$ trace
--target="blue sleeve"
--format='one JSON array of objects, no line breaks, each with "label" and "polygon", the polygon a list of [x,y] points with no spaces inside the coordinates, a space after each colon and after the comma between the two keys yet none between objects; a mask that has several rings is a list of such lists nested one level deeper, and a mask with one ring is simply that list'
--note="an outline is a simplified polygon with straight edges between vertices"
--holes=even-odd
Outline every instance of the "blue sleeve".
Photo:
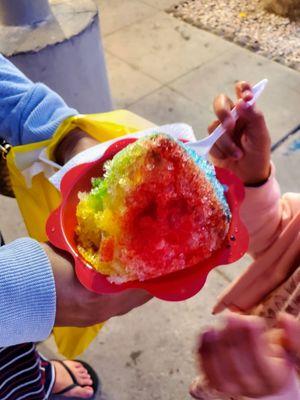
[{"label": "blue sleeve", "polygon": [[54,279],[50,263],[44,251],[37,241],[28,238],[17,240],[0,248],[0,347],[13,345],[28,342],[35,342],[43,340],[49,336],[54,324],[56,309],[56,300]]},{"label": "blue sleeve", "polygon": [[68,117],[77,114],[76,110],[68,107],[60,96],[41,83],[33,83],[10,62],[0,54],[0,136],[4,138],[10,143],[14,145],[23,144],[45,140],[51,137],[61,122]]},{"label": "blue sleeve", "polygon": [[[56,309],[56,303],[55,284],[51,266],[46,254],[39,243],[28,238],[18,240],[0,248],[0,346],[7,346],[27,342],[44,340],[50,333],[54,324]],[[5,138],[10,143],[14,145],[40,141],[51,137],[61,122],[69,116],[77,114],[76,110],[68,107],[60,96],[41,83],[34,84],[11,63],[0,54],[0,136]]]}]

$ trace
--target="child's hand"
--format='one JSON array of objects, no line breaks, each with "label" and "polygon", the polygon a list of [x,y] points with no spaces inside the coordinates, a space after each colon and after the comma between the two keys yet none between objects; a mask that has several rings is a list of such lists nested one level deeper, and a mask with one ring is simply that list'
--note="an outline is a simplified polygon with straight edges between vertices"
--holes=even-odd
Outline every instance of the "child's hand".
[{"label": "child's hand", "polygon": [[212,149],[210,154],[215,165],[231,170],[242,180],[245,185],[255,185],[264,181],[269,177],[270,169],[270,138],[268,130],[266,126],[263,114],[256,110],[255,106],[250,107],[246,105],[245,101],[250,101],[253,97],[250,84],[244,82],[239,82],[236,86],[236,92],[238,100],[237,107],[239,118],[235,123],[230,114],[230,110],[234,107],[234,103],[227,97],[223,94],[219,95],[214,101],[214,110],[218,119],[211,124],[208,129],[210,134],[217,126],[221,122],[226,129],[226,133],[218,140]]},{"label": "child's hand", "polygon": [[[230,316],[225,327],[221,330],[211,329],[205,332],[202,336],[198,354],[201,368],[209,382],[210,386],[215,389],[228,395],[239,396],[260,397],[270,395],[277,393],[287,385],[292,375],[292,364],[287,360],[286,354],[281,346],[272,342],[266,334],[266,326],[261,318],[241,316]],[[196,387],[193,391],[197,392]]]}]

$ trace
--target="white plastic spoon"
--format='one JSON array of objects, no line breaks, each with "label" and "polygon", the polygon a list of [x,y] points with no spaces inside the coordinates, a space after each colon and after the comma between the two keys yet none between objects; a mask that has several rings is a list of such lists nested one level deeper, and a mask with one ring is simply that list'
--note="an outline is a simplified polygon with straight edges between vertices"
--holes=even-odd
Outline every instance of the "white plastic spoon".
[{"label": "white plastic spoon", "polygon": [[[217,140],[226,132],[223,126],[219,125],[210,135],[203,139],[199,141],[193,142],[188,142],[184,144],[191,148],[199,155],[206,158],[209,152]],[[254,86],[252,88],[253,95],[253,99],[247,102],[251,107],[257,100],[265,88],[268,82],[267,78],[262,80]],[[236,107],[231,110],[231,114],[235,122],[238,118]]]}]

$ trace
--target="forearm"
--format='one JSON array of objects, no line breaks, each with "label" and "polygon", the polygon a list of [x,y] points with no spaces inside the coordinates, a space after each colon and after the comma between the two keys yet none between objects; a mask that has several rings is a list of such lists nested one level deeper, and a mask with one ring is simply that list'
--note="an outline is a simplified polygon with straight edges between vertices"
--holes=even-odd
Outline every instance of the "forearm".
[{"label": "forearm", "polygon": [[0,54],[0,135],[14,145],[40,141],[50,138],[53,134],[61,122],[69,116],[77,114],[77,111],[67,106],[60,96],[41,83],[33,83],[10,62]]}]

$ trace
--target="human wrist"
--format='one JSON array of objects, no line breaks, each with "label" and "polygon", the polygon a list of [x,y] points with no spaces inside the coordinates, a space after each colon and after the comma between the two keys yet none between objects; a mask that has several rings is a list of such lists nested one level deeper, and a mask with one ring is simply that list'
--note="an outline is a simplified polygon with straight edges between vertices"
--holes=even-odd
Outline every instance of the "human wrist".
[{"label": "human wrist", "polygon": [[268,165],[261,169],[259,173],[252,177],[248,177],[244,180],[243,181],[245,187],[259,187],[266,183],[268,180],[270,176],[271,172],[271,164],[269,163]]},{"label": "human wrist", "polygon": [[58,144],[55,150],[54,155],[55,159],[60,165],[64,165],[67,162],[77,154],[84,150],[99,143],[95,139],[90,136],[85,132],[78,128],[75,129],[69,132],[68,135],[63,138]]},{"label": "human wrist", "polygon": [[47,243],[43,243],[42,246],[49,259],[53,274],[56,292],[56,305],[55,326],[64,326],[71,325],[74,320],[74,314],[76,298],[74,290],[74,282],[75,274],[72,259],[68,254],[54,247]]}]

